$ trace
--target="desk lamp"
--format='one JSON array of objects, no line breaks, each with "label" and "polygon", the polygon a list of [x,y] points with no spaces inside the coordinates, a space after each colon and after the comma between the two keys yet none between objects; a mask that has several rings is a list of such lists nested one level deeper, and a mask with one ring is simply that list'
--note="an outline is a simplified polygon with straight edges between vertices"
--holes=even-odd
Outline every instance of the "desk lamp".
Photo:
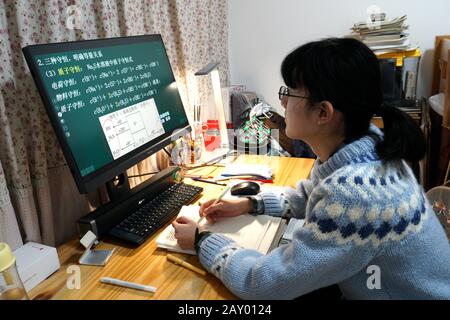
[{"label": "desk lamp", "polygon": [[216,110],[217,110],[220,133],[221,143],[220,148],[223,149],[229,150],[229,142],[226,124],[223,100],[222,96],[219,72],[217,68],[220,62],[211,62],[200,70],[194,74],[197,76],[205,76],[211,74],[212,85]]}]

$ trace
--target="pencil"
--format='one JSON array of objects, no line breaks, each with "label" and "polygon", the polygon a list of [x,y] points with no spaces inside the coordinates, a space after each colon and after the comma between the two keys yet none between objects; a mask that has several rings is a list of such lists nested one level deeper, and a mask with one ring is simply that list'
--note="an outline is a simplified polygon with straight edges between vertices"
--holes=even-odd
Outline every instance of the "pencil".
[{"label": "pencil", "polygon": [[228,188],[225,188],[221,195],[216,199],[212,205],[214,205],[218,203],[228,191],[231,187],[226,187]]},{"label": "pencil", "polygon": [[207,272],[188,263],[170,254],[167,254],[167,259],[172,262],[176,264],[180,265],[188,269],[198,273],[204,276],[208,275],[207,274]]},{"label": "pencil", "polygon": [[[212,206],[218,203],[223,197],[231,188],[231,186],[230,186],[226,188],[225,188],[221,195],[215,200],[211,206]],[[198,222],[198,226],[203,221],[204,217],[205,216],[201,216],[201,218]]]},{"label": "pencil", "polygon": [[226,186],[226,184],[213,181],[203,179],[199,178],[192,177],[191,179],[195,181],[197,181],[207,183],[223,186]]}]

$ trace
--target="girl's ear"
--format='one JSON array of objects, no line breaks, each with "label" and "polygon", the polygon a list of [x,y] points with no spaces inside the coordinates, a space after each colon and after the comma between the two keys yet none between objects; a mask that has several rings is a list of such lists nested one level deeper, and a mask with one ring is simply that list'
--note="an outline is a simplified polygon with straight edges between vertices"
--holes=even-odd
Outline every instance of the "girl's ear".
[{"label": "girl's ear", "polygon": [[334,113],[334,108],[332,104],[328,101],[322,101],[316,106],[319,108],[319,112],[318,125],[321,125],[329,123],[333,119]]}]

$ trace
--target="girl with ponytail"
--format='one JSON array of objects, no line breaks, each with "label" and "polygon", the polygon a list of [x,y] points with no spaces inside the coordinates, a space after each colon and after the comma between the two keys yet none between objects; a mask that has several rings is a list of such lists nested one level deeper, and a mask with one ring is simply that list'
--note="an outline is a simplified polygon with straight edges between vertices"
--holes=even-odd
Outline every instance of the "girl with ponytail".
[{"label": "girl with ponytail", "polygon": [[[255,251],[242,248],[225,236],[201,231],[195,222],[182,217],[173,223],[179,244],[184,248],[195,248],[204,267],[219,278],[237,296],[250,299],[292,299],[321,288],[336,284],[347,299],[450,299],[450,247],[445,234],[407,162],[418,161],[424,156],[426,149],[425,139],[419,127],[408,115],[396,108],[383,105],[378,60],[368,47],[356,40],[332,38],[305,44],[292,52],[282,61],[281,72],[285,85],[278,90],[282,105],[286,110],[286,134],[291,138],[306,141],[318,156],[309,179],[300,181],[296,189],[286,188],[283,193],[263,192],[253,197],[234,200],[208,201],[201,206],[200,213],[210,221],[248,213],[300,218],[305,219],[305,226],[295,231],[293,242],[280,246],[265,256]],[[383,132],[370,122],[375,114],[380,115],[385,123]]]}]

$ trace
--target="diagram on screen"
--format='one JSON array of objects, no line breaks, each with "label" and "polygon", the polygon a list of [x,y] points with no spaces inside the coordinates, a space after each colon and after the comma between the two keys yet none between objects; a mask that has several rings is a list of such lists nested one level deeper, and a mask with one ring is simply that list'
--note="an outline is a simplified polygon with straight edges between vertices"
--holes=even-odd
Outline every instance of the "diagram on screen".
[{"label": "diagram on screen", "polygon": [[109,147],[114,159],[118,158],[161,135],[165,133],[154,99],[150,99],[134,105],[106,115],[99,118],[103,131],[108,142]]}]

